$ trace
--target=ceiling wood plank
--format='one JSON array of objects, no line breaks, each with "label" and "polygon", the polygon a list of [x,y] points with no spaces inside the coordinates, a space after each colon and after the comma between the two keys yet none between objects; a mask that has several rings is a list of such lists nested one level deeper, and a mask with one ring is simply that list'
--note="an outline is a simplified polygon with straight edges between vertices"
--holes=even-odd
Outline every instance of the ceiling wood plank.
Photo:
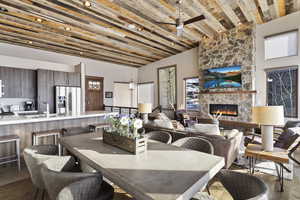
[{"label": "ceiling wood plank", "polygon": [[231,21],[235,26],[239,26],[241,22],[240,20],[235,13],[232,8],[228,3],[226,0],[216,0],[216,2],[224,12],[225,14]]},{"label": "ceiling wood plank", "polygon": [[271,16],[267,0],[258,0],[258,3],[262,11],[263,17],[267,20],[265,21],[270,21],[272,19]]},{"label": "ceiling wood plank", "polygon": [[254,0],[239,0],[244,3],[245,7],[249,10],[251,17],[252,15],[253,22],[254,22],[258,24],[262,24],[263,22],[263,20],[256,5]]},{"label": "ceiling wood plank", "polygon": [[285,2],[286,4],[285,0],[273,0],[275,8],[276,17],[278,18],[286,15],[286,11]]},{"label": "ceiling wood plank", "polygon": [[243,15],[244,15],[248,22],[252,22],[255,21],[255,20],[250,13],[250,12],[243,1],[241,0],[236,0],[237,5],[238,5],[243,13]]}]

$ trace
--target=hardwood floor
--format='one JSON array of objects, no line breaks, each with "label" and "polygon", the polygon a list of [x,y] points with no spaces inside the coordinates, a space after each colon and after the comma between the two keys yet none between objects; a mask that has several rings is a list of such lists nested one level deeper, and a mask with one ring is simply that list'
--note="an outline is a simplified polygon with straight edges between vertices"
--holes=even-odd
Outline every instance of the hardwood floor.
[{"label": "hardwood floor", "polygon": [[[27,172],[24,167],[21,173],[16,173],[16,168],[12,166],[8,167],[0,167],[0,185],[5,182],[7,183],[9,178],[12,182],[0,187],[0,200],[32,200],[33,189],[31,181],[28,177]],[[278,192],[278,182],[276,181],[277,177],[261,173],[256,171],[255,175],[261,178],[268,185],[269,191],[269,200],[288,200],[291,190],[295,190],[300,187],[300,166],[294,166],[294,178],[292,181],[284,180],[285,191],[282,193]],[[217,182],[210,187],[211,195],[217,200],[232,200],[232,199],[228,192],[224,188],[221,183]],[[131,197],[118,187],[115,187],[115,196],[114,200],[134,200]],[[239,171],[244,173],[248,173],[246,169],[240,169],[237,167],[232,167],[232,170]],[[12,176],[15,172],[15,178],[12,179]]]}]

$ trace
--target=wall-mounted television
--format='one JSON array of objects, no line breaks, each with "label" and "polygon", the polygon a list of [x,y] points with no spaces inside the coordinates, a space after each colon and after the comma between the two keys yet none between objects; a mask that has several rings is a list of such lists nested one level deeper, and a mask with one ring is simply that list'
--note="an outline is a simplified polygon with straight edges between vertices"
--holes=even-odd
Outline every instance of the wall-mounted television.
[{"label": "wall-mounted television", "polygon": [[239,65],[235,66],[222,67],[218,68],[207,69],[203,71],[204,79],[204,87],[205,89],[222,88],[238,88],[242,87],[241,66]]}]

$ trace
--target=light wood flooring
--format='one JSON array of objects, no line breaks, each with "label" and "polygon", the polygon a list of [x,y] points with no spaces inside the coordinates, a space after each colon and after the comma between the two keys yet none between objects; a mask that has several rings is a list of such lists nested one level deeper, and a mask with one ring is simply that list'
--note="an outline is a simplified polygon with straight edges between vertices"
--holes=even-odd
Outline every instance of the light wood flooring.
[{"label": "light wood flooring", "polygon": [[[13,165],[4,166],[0,167],[0,200],[32,200],[33,188],[27,171],[23,163],[22,173],[17,173],[17,168]],[[300,191],[300,167],[295,165],[294,172],[294,179],[291,181],[285,180],[285,191],[282,193],[278,192],[279,186],[277,180],[276,182],[277,177],[257,172],[254,174],[264,180],[267,184],[269,189],[269,200],[289,200],[289,195],[291,190],[295,190],[295,188]],[[210,188],[211,193],[213,197],[217,200],[231,200],[232,198],[219,182],[215,182]],[[115,190],[115,196],[114,200],[134,200],[122,190],[116,187]],[[247,169],[240,169],[237,167],[233,167],[232,170],[238,171],[242,172],[247,173]]]}]

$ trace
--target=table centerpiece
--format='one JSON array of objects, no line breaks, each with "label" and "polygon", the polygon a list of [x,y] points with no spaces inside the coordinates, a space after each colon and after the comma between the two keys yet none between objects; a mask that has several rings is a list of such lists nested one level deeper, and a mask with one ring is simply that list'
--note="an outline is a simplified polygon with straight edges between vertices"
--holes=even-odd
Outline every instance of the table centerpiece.
[{"label": "table centerpiece", "polygon": [[110,117],[109,119],[110,127],[105,128],[103,134],[103,142],[134,154],[142,153],[146,151],[147,149],[147,137],[143,134],[141,134],[137,131],[142,128],[143,124],[142,120],[141,120],[137,118],[130,118],[125,116],[123,117]]}]

